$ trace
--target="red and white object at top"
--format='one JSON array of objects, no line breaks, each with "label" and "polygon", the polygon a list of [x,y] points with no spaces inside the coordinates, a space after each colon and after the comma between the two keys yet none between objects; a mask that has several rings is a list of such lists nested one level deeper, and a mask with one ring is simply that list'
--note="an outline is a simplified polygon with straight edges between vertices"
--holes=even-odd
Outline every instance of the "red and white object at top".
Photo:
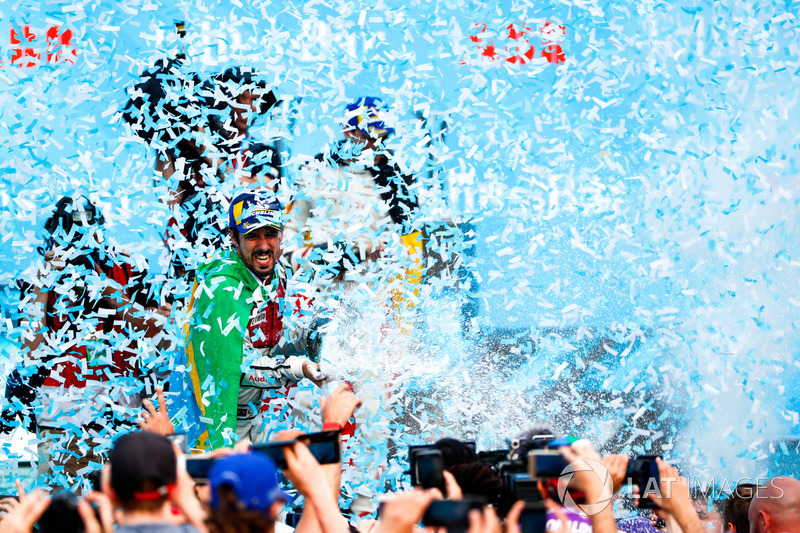
[{"label": "red and white object at top", "polygon": [[77,51],[72,44],[73,34],[72,30],[55,25],[48,27],[45,31],[38,30],[29,25],[25,25],[18,27],[11,25],[9,34],[10,56],[0,59],[0,68],[9,65],[20,68],[33,68],[43,64],[74,63],[77,57]]},{"label": "red and white object at top", "polygon": [[470,45],[467,56],[461,64],[511,63],[516,65],[539,64],[562,64],[567,60],[562,45],[566,40],[566,26],[550,21],[539,24],[511,23],[500,29],[495,30],[482,23],[474,23],[469,35]]}]

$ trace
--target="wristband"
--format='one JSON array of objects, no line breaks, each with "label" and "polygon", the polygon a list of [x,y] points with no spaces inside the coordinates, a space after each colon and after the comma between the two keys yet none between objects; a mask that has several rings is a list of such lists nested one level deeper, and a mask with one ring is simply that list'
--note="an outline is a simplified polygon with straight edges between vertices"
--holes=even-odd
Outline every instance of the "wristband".
[{"label": "wristband", "polygon": [[342,426],[338,423],[334,422],[327,422],[322,424],[322,431],[337,430],[343,430]]}]

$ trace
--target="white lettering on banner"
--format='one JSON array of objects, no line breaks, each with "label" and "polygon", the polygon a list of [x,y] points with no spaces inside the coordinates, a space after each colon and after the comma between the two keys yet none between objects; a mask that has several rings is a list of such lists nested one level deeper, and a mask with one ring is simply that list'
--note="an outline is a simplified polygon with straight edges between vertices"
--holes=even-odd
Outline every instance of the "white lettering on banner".
[{"label": "white lettering on banner", "polygon": [[[590,523],[575,519],[569,519],[568,522],[570,526],[569,530],[573,533],[592,533],[592,528]],[[551,518],[547,520],[546,531],[550,533],[556,533],[562,531],[562,525],[560,520],[556,518]]]}]

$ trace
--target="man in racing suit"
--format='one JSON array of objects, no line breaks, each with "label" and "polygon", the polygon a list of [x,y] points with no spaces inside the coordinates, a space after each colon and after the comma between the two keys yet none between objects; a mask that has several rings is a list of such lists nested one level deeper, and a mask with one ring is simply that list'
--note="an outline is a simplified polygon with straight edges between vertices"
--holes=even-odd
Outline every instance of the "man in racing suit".
[{"label": "man in racing suit", "polygon": [[329,265],[316,276],[318,284],[326,277],[340,277],[368,259],[377,259],[384,250],[399,246],[412,252],[419,247],[419,233],[413,232],[411,224],[418,208],[413,176],[403,173],[394,160],[394,154],[382,145],[395,130],[384,122],[386,112],[384,104],[376,97],[362,97],[347,106],[344,128],[345,139],[339,142],[327,153],[321,153],[302,167],[291,202],[287,208],[288,218],[284,251],[294,269],[307,268],[309,263]]},{"label": "man in racing suit", "polygon": [[146,273],[134,267],[145,264],[142,258],[123,254],[103,236],[104,217],[89,199],[64,197],[57,202],[55,211],[45,224],[47,235],[45,244],[40,250],[44,255],[44,262],[27,273],[26,291],[20,304],[30,319],[23,338],[24,366],[21,371],[27,386],[35,390],[39,405],[34,408],[38,429],[38,474],[47,485],[80,488],[80,478],[92,463],[102,462],[110,443],[109,436],[132,426],[138,409],[152,381],[166,377],[155,368],[157,352],[142,351],[166,340],[161,332],[171,309],[169,305],[156,306],[153,296],[154,288],[145,283]]},{"label": "man in racing suit", "polygon": [[[187,337],[187,356],[196,400],[207,429],[200,439],[199,446],[212,449],[232,442],[234,431],[239,438],[246,437],[255,442],[264,441],[275,422],[275,410],[286,411],[283,401],[296,381],[307,378],[319,385],[325,377],[308,357],[311,315],[309,299],[291,292],[284,268],[278,263],[283,229],[282,206],[270,191],[254,190],[238,193],[232,201],[229,210],[229,230],[234,249],[221,252],[198,269],[190,307]],[[270,408],[264,411],[265,399]]]}]

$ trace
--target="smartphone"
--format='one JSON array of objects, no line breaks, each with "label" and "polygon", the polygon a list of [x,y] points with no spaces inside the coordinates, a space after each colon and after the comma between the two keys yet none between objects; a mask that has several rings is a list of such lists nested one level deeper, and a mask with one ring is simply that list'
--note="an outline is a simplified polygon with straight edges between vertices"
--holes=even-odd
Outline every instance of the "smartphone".
[{"label": "smartphone", "polygon": [[284,447],[299,441],[305,444],[311,453],[320,464],[332,464],[339,463],[341,458],[340,441],[340,430],[325,431],[300,435],[295,440],[279,441],[275,441],[261,444],[251,445],[251,450],[264,454],[270,457],[279,469],[287,469],[287,465],[283,449]]},{"label": "smartphone", "polygon": [[196,483],[205,484],[209,482],[209,473],[216,459],[215,457],[203,456],[189,456],[185,458],[186,471],[189,475]]},{"label": "smartphone", "polygon": [[293,512],[286,513],[285,524],[294,529],[296,529],[298,523],[303,513]]},{"label": "smartphone", "polygon": [[92,491],[98,492],[102,492],[102,469],[98,469],[93,471],[86,476],[86,478],[89,482]]},{"label": "smartphone", "polygon": [[37,522],[37,531],[44,532],[75,533],[83,533],[84,529],[84,525],[77,509],[77,497],[72,494],[63,492],[53,497],[49,505]]},{"label": "smartphone", "polygon": [[445,468],[443,456],[440,450],[428,449],[424,449],[412,454],[410,458],[411,463],[412,485],[419,486],[426,489],[431,488],[437,488],[446,496],[444,469]]},{"label": "smartphone", "polygon": [[165,437],[172,442],[177,444],[182,453],[188,453],[188,436],[184,433],[174,433]]},{"label": "smartphone", "polygon": [[521,533],[545,533],[547,521],[547,513],[546,508],[543,502],[526,502],[525,507],[520,515],[519,522]]},{"label": "smartphone", "polygon": [[339,463],[341,459],[341,452],[340,448],[341,438],[341,430],[329,430],[319,432],[311,433],[298,437],[299,441],[304,443],[309,449],[312,454],[320,464],[332,464]]},{"label": "smartphone", "polygon": [[419,486],[419,483],[417,479],[415,466],[417,453],[418,454],[429,451],[435,451],[438,449],[432,444],[427,445],[412,445],[408,446],[408,457],[410,468],[409,474],[411,478],[411,482],[412,486]]},{"label": "smartphone", "polygon": [[294,444],[298,440],[286,440],[284,441],[275,441],[259,444],[251,444],[251,450],[268,456],[275,464],[280,469],[286,469],[288,466],[285,457],[283,448],[285,446]]},{"label": "smartphone", "polygon": [[423,525],[431,527],[442,527],[450,529],[461,529],[466,530],[469,526],[469,512],[473,510],[482,510],[486,501],[481,498],[468,497],[461,500],[436,500],[432,501],[422,518]]},{"label": "smartphone", "polygon": [[639,490],[639,500],[638,507],[644,509],[649,509],[658,508],[658,505],[647,497],[647,493],[652,493],[660,490],[660,478],[658,466],[656,459],[662,457],[659,455],[642,455],[629,460],[628,466],[626,472],[626,481],[637,486]]},{"label": "smartphone", "polygon": [[560,477],[564,470],[569,464],[559,451],[555,450],[533,450],[528,453],[528,473],[532,479],[552,479]]}]

